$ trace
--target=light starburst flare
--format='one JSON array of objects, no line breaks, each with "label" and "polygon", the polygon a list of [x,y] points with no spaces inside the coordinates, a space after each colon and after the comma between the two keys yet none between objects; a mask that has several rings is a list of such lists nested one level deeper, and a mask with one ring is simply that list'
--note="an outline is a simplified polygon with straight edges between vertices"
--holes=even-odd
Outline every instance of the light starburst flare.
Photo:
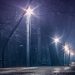
[{"label": "light starburst flare", "polygon": [[29,16],[33,15],[34,14],[34,10],[29,7],[26,11],[26,15]]},{"label": "light starburst flare", "polygon": [[56,37],[52,38],[53,39],[53,43],[57,44],[60,43],[60,37],[54,36]]},{"label": "light starburst flare", "polygon": [[72,49],[69,44],[65,44],[63,47],[63,48],[65,51],[65,53],[69,54],[69,52],[71,56],[72,55],[73,57],[74,53]]}]

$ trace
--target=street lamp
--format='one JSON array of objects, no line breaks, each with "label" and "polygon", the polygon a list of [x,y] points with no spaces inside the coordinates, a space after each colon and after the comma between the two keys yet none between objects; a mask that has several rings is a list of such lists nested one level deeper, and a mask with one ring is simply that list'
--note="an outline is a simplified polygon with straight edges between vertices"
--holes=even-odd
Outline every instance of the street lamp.
[{"label": "street lamp", "polygon": [[53,42],[51,43],[55,43],[56,49],[58,44],[59,44],[63,47],[64,51],[64,66],[65,64],[65,53],[68,54],[69,54],[69,64],[70,62],[71,55],[72,57],[74,54],[72,51],[71,45],[66,43],[64,46],[64,43],[61,42],[61,38],[63,37],[61,37],[56,36],[52,38]]},{"label": "street lamp", "polygon": [[[69,54],[69,62],[70,62],[70,49],[69,49],[69,45],[68,44],[66,44],[63,46],[63,49],[64,49],[64,56],[66,52],[66,54]],[[65,58],[64,58],[65,59]],[[65,61],[65,60],[64,61]]]},{"label": "street lamp", "polygon": [[69,44],[65,44],[63,47],[64,50],[66,54],[69,54],[69,63],[70,65],[71,56],[75,55],[74,54],[72,51],[72,49],[70,45]]},{"label": "street lamp", "polygon": [[26,9],[26,15],[25,13],[26,17],[26,21],[27,33],[27,66],[30,66],[30,41],[31,29],[31,16],[34,15],[34,11],[33,13],[34,10],[29,7],[30,8]]},{"label": "street lamp", "polygon": [[60,37],[56,36],[52,38],[53,40],[53,44],[54,42],[56,46],[59,42],[60,44]]},{"label": "street lamp", "polygon": [[26,15],[29,16],[33,15],[34,13],[33,14],[33,9],[32,9],[29,7],[26,11]]},{"label": "street lamp", "polygon": [[[19,20],[11,32],[7,40],[4,45],[2,52],[2,67],[6,66],[5,65],[4,63],[5,59],[4,54],[5,56],[5,51],[6,47],[8,44],[8,43],[14,32],[17,28],[22,20],[25,14],[27,17],[27,26],[28,24],[27,29],[27,34],[28,32],[27,36],[28,40],[27,38],[27,50],[30,50],[29,49],[29,30],[30,18],[32,14],[33,16],[33,9],[32,9],[29,7],[28,9],[24,9],[24,11]],[[26,60],[28,60],[27,65],[29,63],[29,59]],[[29,53],[28,51],[26,52]],[[28,54],[27,56],[29,56]]]},{"label": "street lamp", "polygon": [[65,45],[62,43],[60,39],[61,39],[61,37],[55,36],[56,37],[52,38],[53,40],[53,44],[54,42],[57,49],[57,45],[60,43],[61,46],[63,46],[64,52],[64,65],[65,63],[65,53],[68,54],[69,54],[69,64],[70,62],[70,56],[73,56],[74,54],[72,51],[71,46],[69,44],[65,44]]},{"label": "street lamp", "polygon": [[68,55],[70,52],[69,45],[67,44],[66,43],[63,47],[63,48]]},{"label": "street lamp", "polygon": [[56,44],[60,42],[59,38],[56,37],[54,40],[54,41]]}]

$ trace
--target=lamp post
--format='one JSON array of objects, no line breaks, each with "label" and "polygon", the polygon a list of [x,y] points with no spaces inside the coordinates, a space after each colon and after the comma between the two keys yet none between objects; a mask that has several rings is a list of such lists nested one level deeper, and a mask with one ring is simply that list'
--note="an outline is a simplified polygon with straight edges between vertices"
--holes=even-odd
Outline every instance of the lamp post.
[{"label": "lamp post", "polygon": [[[57,51],[57,55],[59,59],[58,53],[59,54],[58,44],[59,46],[61,43],[61,37],[55,36],[51,39],[53,39],[53,43],[54,43]],[[60,63],[60,60],[59,61]]]},{"label": "lamp post", "polygon": [[53,44],[54,42],[57,47],[57,44],[61,44],[59,45],[63,46],[64,54],[64,66],[65,64],[65,53],[68,53],[69,55],[69,64],[70,62],[70,52],[71,52],[68,44],[63,45],[65,44],[60,41],[61,37],[59,37],[55,36],[53,39]]},{"label": "lamp post", "polygon": [[[6,47],[8,44],[8,43],[14,32],[17,28],[22,20],[25,14],[27,17],[27,23],[30,23],[30,18],[33,13],[33,11],[30,7],[27,9],[25,9],[22,15],[17,23],[13,29],[8,37],[8,38],[5,43],[2,50],[2,67],[3,69],[5,65],[4,61],[5,63],[5,51]],[[27,24],[27,39],[28,37],[27,42],[27,53],[29,54],[29,24]],[[29,65],[29,55],[26,56],[28,56],[27,62]]]},{"label": "lamp post", "polygon": [[69,54],[69,62],[70,60],[70,51],[69,46],[70,45],[66,44],[63,46],[64,52],[64,53]]},{"label": "lamp post", "polygon": [[64,55],[64,66],[65,64],[65,53],[69,55],[69,63],[68,66],[70,64],[71,60],[71,56],[75,55],[74,54],[72,51],[71,45],[69,44],[65,44],[64,46],[64,42],[63,44],[60,39],[61,39],[61,37],[55,36],[55,37],[51,39],[53,39],[53,43],[55,43],[56,47],[59,43],[62,47],[63,45]]},{"label": "lamp post", "polygon": [[27,22],[26,21],[27,25],[26,23],[27,31],[27,66],[30,66],[30,54],[29,56],[30,52],[30,40],[31,28],[31,17],[34,13],[33,14],[33,9],[30,8],[30,7],[26,10],[26,14]]},{"label": "lamp post", "polygon": [[71,56],[75,55],[74,54],[72,51],[72,49],[70,45],[69,44],[65,44],[63,47],[66,54],[68,54],[69,58],[69,63],[68,66],[71,62]]}]

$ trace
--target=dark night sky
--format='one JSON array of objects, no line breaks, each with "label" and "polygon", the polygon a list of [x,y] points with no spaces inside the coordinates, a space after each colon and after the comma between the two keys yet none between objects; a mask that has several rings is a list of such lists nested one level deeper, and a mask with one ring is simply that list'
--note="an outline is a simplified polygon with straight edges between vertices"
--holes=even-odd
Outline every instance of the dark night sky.
[{"label": "dark night sky", "polygon": [[[18,27],[14,32],[14,33],[10,39],[7,46],[6,44],[5,44],[12,30],[17,23],[23,13],[23,12],[22,8],[26,8],[30,5],[33,8],[37,6],[39,7],[36,10],[35,8],[35,12],[38,17],[34,17],[33,15],[32,19],[31,36],[30,41],[31,39],[30,46],[30,66],[52,66],[63,65],[63,52],[61,48],[62,47],[58,47],[59,49],[58,54],[57,56],[57,51],[53,44],[51,44],[52,42],[51,36],[52,37],[57,34],[57,35],[62,36],[62,42],[68,42],[73,46],[73,52],[75,48],[74,44],[75,46],[75,0],[0,0],[0,42],[0,60],[1,58],[1,53],[5,46],[5,67],[16,66],[27,66],[26,59],[26,18],[24,17]],[[71,59],[74,60],[74,58]],[[66,59],[68,60],[67,57]],[[59,57],[60,55],[60,59]],[[0,62],[1,64],[1,60]]]}]

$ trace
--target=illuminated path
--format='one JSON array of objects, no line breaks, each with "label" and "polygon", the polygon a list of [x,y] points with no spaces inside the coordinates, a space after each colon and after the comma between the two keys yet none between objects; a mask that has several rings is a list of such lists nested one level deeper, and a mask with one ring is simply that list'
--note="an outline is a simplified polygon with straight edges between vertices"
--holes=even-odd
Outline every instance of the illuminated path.
[{"label": "illuminated path", "polygon": [[23,67],[17,67],[15,68],[3,68],[5,69],[1,68],[0,69],[0,75],[75,75],[75,71],[70,68],[72,67],[27,67],[29,68]]}]

